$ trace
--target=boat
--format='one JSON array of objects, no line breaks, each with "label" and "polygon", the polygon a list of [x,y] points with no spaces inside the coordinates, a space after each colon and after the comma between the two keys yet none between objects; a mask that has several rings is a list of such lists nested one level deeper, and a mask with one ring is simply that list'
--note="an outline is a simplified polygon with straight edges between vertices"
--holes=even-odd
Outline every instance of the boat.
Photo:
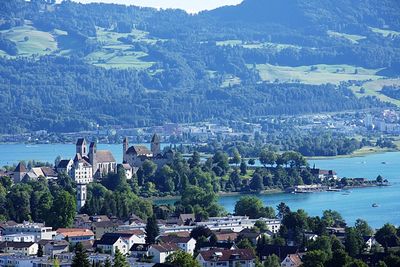
[{"label": "boat", "polygon": [[372,207],[377,208],[375,207],[379,207],[380,206],[376,203],[374,203],[373,202]]},{"label": "boat", "polygon": [[387,164],[385,161],[383,162],[380,163],[382,164]]}]

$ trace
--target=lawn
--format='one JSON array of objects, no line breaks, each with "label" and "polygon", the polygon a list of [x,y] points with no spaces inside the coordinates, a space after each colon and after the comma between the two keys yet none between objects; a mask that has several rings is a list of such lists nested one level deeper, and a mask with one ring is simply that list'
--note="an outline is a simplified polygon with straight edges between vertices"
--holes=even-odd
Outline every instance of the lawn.
[{"label": "lawn", "polygon": [[[16,43],[18,50],[18,56],[30,56],[35,54],[42,55],[50,54],[57,50],[57,42],[54,35],[50,33],[37,30],[37,29],[29,25],[24,25],[26,26],[15,27],[9,30],[0,31],[4,36],[4,37]],[[27,40],[24,39],[27,38]]]},{"label": "lawn", "polygon": [[382,78],[376,74],[380,69],[368,69],[346,65],[329,65],[321,64],[310,66],[288,67],[290,66],[278,66],[267,64],[259,64],[257,65],[248,65],[249,69],[254,67],[258,70],[263,81],[287,83],[285,82],[299,82],[301,83],[318,85],[327,83],[338,84],[344,81],[355,80],[359,81],[372,80],[376,80]]},{"label": "lawn", "polygon": [[380,34],[384,37],[388,37],[391,36],[396,37],[400,35],[400,32],[386,29],[381,29],[377,28],[369,27],[371,30],[372,31],[376,33]]},{"label": "lawn", "polygon": [[[400,100],[397,100],[389,97],[385,95],[380,92],[384,86],[400,86],[400,79],[381,79],[377,80],[365,82],[362,86],[352,86],[351,88],[354,93],[359,97],[368,96],[374,96],[381,100],[382,101],[391,103],[400,106]],[[365,91],[365,93],[361,93],[360,90],[362,87]]]},{"label": "lawn", "polygon": [[334,37],[343,38],[348,40],[352,43],[354,44],[358,44],[360,40],[366,39],[366,37],[364,36],[352,34],[341,33],[333,31],[328,30],[327,33],[330,37]]}]

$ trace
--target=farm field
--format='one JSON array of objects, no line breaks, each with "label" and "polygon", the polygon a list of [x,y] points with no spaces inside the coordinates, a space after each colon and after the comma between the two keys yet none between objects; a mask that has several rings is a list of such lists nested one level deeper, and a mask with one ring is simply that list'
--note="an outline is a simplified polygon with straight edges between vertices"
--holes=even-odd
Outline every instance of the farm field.
[{"label": "farm field", "polygon": [[[375,80],[382,78],[376,74],[380,69],[368,69],[347,65],[329,65],[321,64],[310,66],[301,66],[297,67],[283,66],[278,66],[267,64],[258,64],[254,67],[259,71],[262,80],[270,82],[295,82],[318,85],[327,83],[338,84],[343,81],[356,80],[358,81]],[[255,65],[248,65],[250,69]]]},{"label": "farm field", "polygon": [[400,32],[386,29],[382,29],[371,27],[368,28],[372,29],[370,30],[376,33],[380,34],[384,37],[394,36],[395,37],[400,35]]},{"label": "farm field", "polygon": [[[351,88],[355,95],[359,97],[368,96],[374,96],[383,101],[387,102],[400,106],[400,100],[394,99],[387,96],[381,93],[380,92],[384,86],[400,86],[400,79],[380,79],[378,80],[365,82],[362,86],[352,86]],[[361,94],[361,88],[363,88],[365,92]]]},{"label": "farm field", "polygon": [[18,50],[18,56],[44,55],[54,53],[57,49],[57,42],[54,35],[50,33],[37,30],[37,29],[29,25],[15,27],[9,30],[0,31],[4,37],[16,43]]},{"label": "farm field", "polygon": [[354,44],[357,44],[362,40],[367,38],[364,36],[352,34],[341,33],[333,31],[328,30],[327,33],[330,37],[336,37],[343,38],[348,40]]}]

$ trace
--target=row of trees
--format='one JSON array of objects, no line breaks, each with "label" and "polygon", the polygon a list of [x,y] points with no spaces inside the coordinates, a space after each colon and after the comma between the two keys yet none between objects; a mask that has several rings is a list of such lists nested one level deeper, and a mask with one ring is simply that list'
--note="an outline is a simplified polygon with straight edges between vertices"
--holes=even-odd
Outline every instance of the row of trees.
[{"label": "row of trees", "polygon": [[0,220],[14,220],[18,222],[27,221],[46,222],[46,224],[55,228],[72,226],[73,220],[76,213],[76,207],[75,192],[72,186],[72,182],[69,177],[64,176],[60,176],[57,182],[49,181],[41,178],[37,181],[31,181],[26,183],[14,185],[9,177],[0,177]]}]

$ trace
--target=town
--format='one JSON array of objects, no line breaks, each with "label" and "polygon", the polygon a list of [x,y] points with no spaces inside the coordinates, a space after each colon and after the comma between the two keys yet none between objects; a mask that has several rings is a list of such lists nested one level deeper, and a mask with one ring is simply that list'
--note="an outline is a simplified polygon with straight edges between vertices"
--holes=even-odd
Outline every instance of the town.
[{"label": "town", "polygon": [[[123,179],[132,183],[151,161],[155,169],[163,169],[167,166],[173,166],[179,154],[169,148],[161,149],[161,136],[153,134],[149,147],[142,145],[129,145],[129,138],[124,138],[121,147],[123,154],[123,162],[119,164],[109,150],[97,150],[97,142],[89,142],[84,138],[78,138],[75,145],[75,155],[69,159],[60,159],[55,166],[34,166],[29,169],[21,162],[12,170],[5,170],[0,173],[1,184],[8,187],[33,183],[53,183],[69,177],[74,182],[75,204],[72,223],[66,227],[51,227],[43,221],[23,220],[18,222],[11,220],[0,223],[0,266],[36,267],[43,266],[87,266],[81,262],[87,262],[95,266],[135,266],[140,267],[163,266],[174,266],[174,259],[179,256],[191,259],[193,266],[268,266],[297,267],[312,260],[307,254],[307,248],[328,238],[330,242],[338,242],[339,249],[346,249],[351,235],[345,221],[334,211],[325,211],[323,217],[304,217],[303,211],[292,211],[282,202],[277,208],[278,214],[270,207],[264,207],[256,197],[244,196],[236,204],[234,214],[184,208],[180,213],[176,210],[181,204],[175,204],[175,213],[169,205],[153,205],[153,216],[139,216],[127,210],[126,216],[116,216],[111,213],[98,213],[91,210],[94,198],[88,202],[88,195],[96,194],[92,185],[111,178],[116,180]],[[295,169],[302,173],[306,172],[314,177],[309,184],[298,183],[286,188],[288,192],[305,193],[339,189],[331,185],[344,183],[334,170],[322,170],[314,167],[305,169],[303,160],[300,155],[291,153],[285,154],[286,162],[281,162],[280,156],[271,152],[263,152],[259,160],[265,167],[256,167],[249,185],[253,189],[254,180],[265,172],[273,173],[281,164],[289,164],[288,173]],[[359,241],[357,251],[352,256],[360,255],[372,262],[376,260],[375,251],[382,251],[394,243],[379,243],[374,236],[374,232],[363,220],[358,221],[366,230],[358,232]],[[345,179],[347,187],[352,186],[387,185],[389,182],[380,177],[375,181],[367,181],[363,178]],[[306,220],[311,221],[302,230],[292,223],[293,218],[301,215]],[[190,197],[197,198],[197,192],[187,188],[188,193],[184,191],[181,202]],[[213,207],[213,196],[203,196],[205,203]],[[188,158],[191,165],[201,164],[199,159]],[[321,220],[321,226],[317,226],[313,220]],[[301,238],[295,235],[299,230],[302,234]],[[123,182],[116,186],[118,191]],[[55,209],[63,208],[55,205]]]}]

